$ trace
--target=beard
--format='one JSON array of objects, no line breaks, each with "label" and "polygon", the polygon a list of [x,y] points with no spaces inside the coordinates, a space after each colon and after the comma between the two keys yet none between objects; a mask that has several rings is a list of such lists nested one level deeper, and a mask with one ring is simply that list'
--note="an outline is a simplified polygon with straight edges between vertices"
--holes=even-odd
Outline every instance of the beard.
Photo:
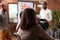
[{"label": "beard", "polygon": [[44,10],[48,9],[46,8],[45,6]]}]

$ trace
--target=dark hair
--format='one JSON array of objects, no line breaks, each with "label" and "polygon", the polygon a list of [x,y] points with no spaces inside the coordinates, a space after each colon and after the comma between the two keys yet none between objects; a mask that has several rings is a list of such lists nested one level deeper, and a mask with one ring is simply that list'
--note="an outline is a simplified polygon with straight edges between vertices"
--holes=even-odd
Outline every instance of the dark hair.
[{"label": "dark hair", "polygon": [[20,19],[22,15],[22,11],[20,14]]},{"label": "dark hair", "polygon": [[2,4],[3,11],[5,12],[7,10],[3,8],[5,7],[4,4]]},{"label": "dark hair", "polygon": [[37,22],[36,12],[32,9],[30,8],[26,8],[28,9],[25,9],[22,15],[21,21],[20,28],[24,30],[27,30],[35,25],[39,24]]}]

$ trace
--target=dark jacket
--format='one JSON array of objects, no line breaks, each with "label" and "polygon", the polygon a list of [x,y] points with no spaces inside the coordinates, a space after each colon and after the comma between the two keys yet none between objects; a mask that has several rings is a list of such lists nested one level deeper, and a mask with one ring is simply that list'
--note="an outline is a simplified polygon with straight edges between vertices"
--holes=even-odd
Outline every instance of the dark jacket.
[{"label": "dark jacket", "polygon": [[5,13],[5,11],[1,11],[0,18],[0,28],[8,28],[8,19]]},{"label": "dark jacket", "polygon": [[[21,35],[20,34],[21,40],[55,40],[51,38],[45,33],[45,31],[38,25],[36,25],[34,26],[28,30],[23,30],[21,29],[20,33]],[[25,36],[25,37],[24,38],[24,36]]]}]

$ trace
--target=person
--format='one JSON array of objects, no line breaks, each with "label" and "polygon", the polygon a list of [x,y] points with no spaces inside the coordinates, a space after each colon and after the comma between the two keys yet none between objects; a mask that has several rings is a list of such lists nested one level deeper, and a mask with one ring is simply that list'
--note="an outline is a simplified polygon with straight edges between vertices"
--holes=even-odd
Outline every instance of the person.
[{"label": "person", "polygon": [[[19,32],[19,26],[20,22],[17,24],[16,31],[18,34]],[[21,20],[22,13],[23,11],[20,13],[20,20]]]},{"label": "person", "polygon": [[[0,30],[2,30],[2,36],[0,37],[0,40],[4,40],[7,39],[7,40],[11,40],[11,36],[9,31],[9,27],[8,27],[8,19],[6,15],[6,10],[4,9],[4,4],[2,4],[0,5]],[[1,34],[0,35],[1,35]]]},{"label": "person", "polygon": [[[13,32],[15,32],[16,27],[18,22],[18,20],[16,15],[16,18],[14,19],[14,27],[13,27]],[[16,14],[17,15],[17,14]]]},{"label": "person", "polygon": [[19,35],[21,38],[21,40],[55,40],[51,38],[50,38],[41,27],[38,23],[36,13],[33,9],[29,8],[26,8],[22,14],[21,19],[20,26],[19,24],[20,30],[20,35]]},{"label": "person", "polygon": [[[16,29],[14,33],[13,32],[14,36],[15,36],[19,39],[17,40],[21,40],[19,34],[20,36],[20,26],[19,28],[20,23],[18,23]],[[21,19],[22,13],[23,11],[20,13],[20,21]]]},{"label": "person", "polygon": [[[43,7],[40,11],[40,14],[37,16],[40,20],[40,24],[46,32],[48,28],[51,27],[50,22],[51,24],[52,18],[52,12],[49,8],[48,10],[47,4],[48,5],[46,1],[43,2]],[[48,26],[49,26],[50,27],[48,27]]]}]

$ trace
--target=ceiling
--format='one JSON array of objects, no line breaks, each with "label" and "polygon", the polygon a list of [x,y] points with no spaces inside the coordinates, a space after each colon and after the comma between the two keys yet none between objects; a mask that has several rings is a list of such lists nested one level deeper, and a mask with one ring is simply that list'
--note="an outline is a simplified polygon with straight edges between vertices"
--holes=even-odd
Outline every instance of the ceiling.
[{"label": "ceiling", "polygon": [[45,0],[28,0],[31,1],[47,1]]}]

